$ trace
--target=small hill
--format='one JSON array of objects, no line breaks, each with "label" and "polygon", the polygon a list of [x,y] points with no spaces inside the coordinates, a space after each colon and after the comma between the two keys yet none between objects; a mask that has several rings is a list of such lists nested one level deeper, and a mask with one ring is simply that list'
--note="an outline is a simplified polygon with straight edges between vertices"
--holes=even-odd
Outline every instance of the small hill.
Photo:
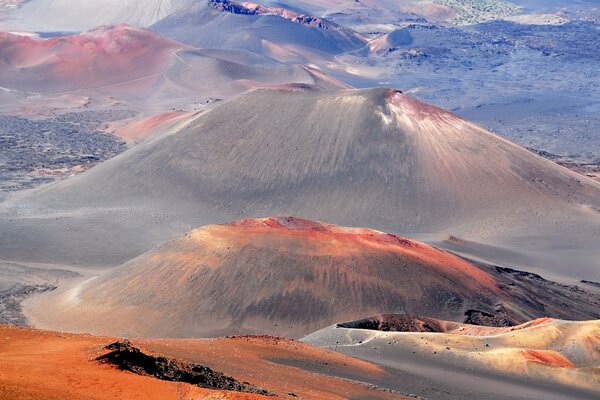
[{"label": "small hill", "polygon": [[152,25],[150,29],[159,33],[195,47],[225,49],[242,49],[265,55],[280,61],[301,62],[305,63],[325,57],[362,48],[366,45],[366,39],[349,29],[322,18],[303,14],[280,7],[267,7],[251,3],[239,3],[229,0],[199,0],[195,6],[184,12],[174,14]]},{"label": "small hill", "polygon": [[[242,220],[222,225],[212,225],[197,229],[174,241],[167,243],[104,274],[64,292],[35,300],[28,316],[34,325],[55,329],[93,332],[101,334],[170,337],[204,337],[245,333],[282,335],[296,338],[338,321],[376,312],[426,314],[439,318],[461,320],[487,317],[487,321],[502,325],[509,325],[524,321],[529,316],[540,316],[544,312],[576,318],[593,316],[594,303],[597,311],[600,297],[589,294],[586,299],[577,298],[567,289],[550,290],[541,284],[528,283],[525,290],[536,294],[536,302],[517,291],[515,282],[507,281],[492,269],[484,270],[458,257],[418,242],[364,228],[349,228],[289,217]],[[577,302],[579,309],[575,314],[567,301]]]},{"label": "small hill", "polygon": [[3,56],[0,60],[0,81],[3,86],[14,89],[37,92],[56,92],[91,89],[143,79],[160,72],[168,62],[174,52],[187,47],[174,41],[159,36],[149,31],[124,25],[119,25],[112,27],[103,27],[80,34],[54,37],[43,39],[0,32],[0,52]]}]

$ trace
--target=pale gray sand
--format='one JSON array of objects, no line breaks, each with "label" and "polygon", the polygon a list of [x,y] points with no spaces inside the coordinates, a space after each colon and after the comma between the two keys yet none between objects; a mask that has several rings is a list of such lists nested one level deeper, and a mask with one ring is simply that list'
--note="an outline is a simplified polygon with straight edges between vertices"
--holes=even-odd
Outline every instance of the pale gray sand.
[{"label": "pale gray sand", "polygon": [[26,325],[27,321],[23,313],[21,303],[26,299],[37,294],[56,290],[60,286],[67,286],[82,275],[77,272],[68,268],[42,265],[30,266],[0,260],[0,324],[7,324]]}]

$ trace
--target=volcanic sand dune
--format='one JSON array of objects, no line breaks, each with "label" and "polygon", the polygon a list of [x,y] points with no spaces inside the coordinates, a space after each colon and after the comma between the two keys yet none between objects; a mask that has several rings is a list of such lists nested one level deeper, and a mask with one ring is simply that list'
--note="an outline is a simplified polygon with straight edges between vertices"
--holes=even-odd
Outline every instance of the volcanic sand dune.
[{"label": "volcanic sand dune", "polygon": [[600,208],[600,185],[535,155],[449,113],[390,89],[372,89],[319,92],[259,90],[249,91],[201,113],[176,133],[146,142],[78,176],[31,191],[19,193],[4,203],[0,226],[0,254],[4,259],[91,265],[117,265],[197,226],[268,215],[292,215],[349,226],[367,226],[383,231],[405,235],[452,234],[463,239],[490,244],[516,252],[527,251],[532,262],[520,268],[542,270],[547,274],[588,279],[598,279]]},{"label": "volcanic sand dune", "polygon": [[[473,319],[501,324],[510,324],[547,313],[574,318],[587,318],[598,316],[600,296],[594,296],[579,289],[581,296],[575,298],[572,290],[550,290],[540,284],[525,286],[525,293],[519,292],[514,282],[501,280],[492,269],[486,271],[458,257],[423,244],[369,229],[347,228],[288,217],[242,220],[223,225],[212,225],[191,231],[183,237],[168,243],[98,277],[66,291],[44,295],[27,302],[29,322],[37,327],[115,335],[162,337],[201,337],[248,333],[264,333],[298,337],[338,321],[380,311],[426,314],[442,318],[463,320],[467,313]],[[529,298],[527,292],[542,291],[534,300]],[[580,306],[576,313],[570,308],[573,300]],[[565,300],[565,292],[573,298]]]},{"label": "volcanic sand dune", "polygon": [[[186,383],[166,381],[121,370],[107,364],[96,362],[95,358],[108,352],[104,348],[108,343],[116,342],[116,338],[50,332],[0,325],[0,398],[13,400],[37,398],[52,399],[202,399],[260,399],[273,398],[253,394],[230,391],[203,389]],[[358,382],[377,382],[387,376],[382,368],[372,364],[298,342],[268,337],[242,337],[211,340],[202,339],[184,340],[163,339],[159,340],[133,340],[132,344],[141,348],[145,354],[166,356],[190,363],[202,364],[241,381],[245,381],[276,394],[276,398],[346,399],[350,398],[395,399],[409,398],[400,394],[381,391]]]},{"label": "volcanic sand dune", "polygon": [[[487,388],[490,393],[501,392],[510,393],[517,397],[524,390],[539,390],[538,394],[529,393],[528,398],[576,398],[589,399],[596,398],[600,392],[600,320],[576,322],[544,318],[531,321],[518,326],[497,328],[471,325],[405,315],[378,315],[373,317],[329,327],[305,337],[303,341],[412,374],[416,373],[428,378],[456,386],[474,385],[477,377],[484,378],[490,374],[496,378]],[[448,371],[466,371],[466,376],[451,375]],[[514,384],[521,385],[521,389],[510,388]]]}]

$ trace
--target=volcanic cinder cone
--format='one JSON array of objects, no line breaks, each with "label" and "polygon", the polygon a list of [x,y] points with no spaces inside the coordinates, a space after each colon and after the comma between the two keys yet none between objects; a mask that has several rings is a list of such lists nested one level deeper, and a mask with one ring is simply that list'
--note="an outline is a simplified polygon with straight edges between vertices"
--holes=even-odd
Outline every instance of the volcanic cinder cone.
[{"label": "volcanic cinder cone", "polygon": [[0,254],[8,259],[103,265],[121,263],[195,226],[269,215],[291,215],[349,226],[364,226],[404,235],[443,233],[528,254],[532,266],[554,273],[592,279],[599,275],[600,185],[506,141],[458,117],[393,90],[381,89],[324,91],[290,91],[256,90],[237,96],[197,116],[175,134],[165,135],[140,145],[80,175],[40,189],[17,195],[7,202],[3,217],[13,221],[0,223]]},{"label": "volcanic cinder cone", "polygon": [[[211,225],[194,230],[179,239],[165,244],[107,273],[64,292],[47,296],[35,301],[29,318],[34,325],[56,329],[94,332],[99,334],[175,337],[217,336],[244,333],[272,334],[299,337],[337,321],[351,319],[378,312],[406,312],[462,321],[467,310],[478,310],[495,315],[493,321],[502,324],[522,322],[529,316],[552,312],[558,315],[589,317],[589,304],[580,301],[580,314],[574,313],[559,290],[542,292],[534,302],[521,293],[514,295],[491,269],[484,270],[456,256],[421,243],[365,228],[349,228],[289,217],[242,220],[222,225]],[[557,309],[545,301],[549,293],[563,307]]]}]

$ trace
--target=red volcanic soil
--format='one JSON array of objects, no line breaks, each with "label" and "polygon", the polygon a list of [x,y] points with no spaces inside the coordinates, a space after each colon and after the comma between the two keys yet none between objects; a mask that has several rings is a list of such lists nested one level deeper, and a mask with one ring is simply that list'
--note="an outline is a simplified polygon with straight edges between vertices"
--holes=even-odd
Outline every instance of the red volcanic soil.
[{"label": "red volcanic soil", "polygon": [[116,335],[164,337],[209,337],[248,333],[265,333],[297,338],[340,321],[349,320],[380,312],[426,314],[445,319],[464,318],[464,311],[474,307],[490,309],[503,296],[491,275],[458,257],[421,243],[369,229],[343,227],[291,217],[238,220],[229,224],[204,226],[136,258],[117,268],[70,291],[48,295],[57,298],[36,300],[28,316],[33,325],[46,328]]},{"label": "red volcanic soil", "polygon": [[[367,228],[352,228],[339,226],[291,217],[278,217],[274,218],[241,220],[225,225],[235,229],[230,229],[232,235],[258,235],[281,235],[293,241],[294,245],[298,245],[304,254],[315,255],[325,254],[350,257],[353,253],[368,252],[377,252],[397,254],[427,264],[430,268],[438,270],[442,274],[452,276],[458,281],[464,281],[464,287],[474,289],[484,287],[493,291],[497,290],[494,279],[488,274],[469,263],[449,253],[437,249],[422,243]],[[293,250],[293,245],[286,250]],[[466,276],[471,278],[465,281]]]},{"label": "red volcanic soil", "polygon": [[522,356],[528,361],[530,361],[552,366],[563,368],[575,368],[574,364],[559,353],[539,350],[528,349],[521,351]]},{"label": "red volcanic soil", "polygon": [[406,95],[398,90],[389,90],[385,97],[389,104],[395,107],[405,116],[412,121],[419,122],[423,122],[428,120],[465,121],[461,118],[442,109],[420,101],[413,97]]},{"label": "red volcanic soil", "polygon": [[177,359],[182,362],[200,364],[276,394],[272,397],[234,391],[205,389],[185,383],[167,381],[122,370],[95,359],[109,352],[104,346],[115,341],[115,338],[43,331],[0,325],[0,399],[113,399],[242,399],[291,398],[330,399],[361,398],[398,399],[404,396],[379,391],[360,384],[341,379],[335,376],[350,376],[362,381],[384,376],[383,370],[372,364],[296,342],[268,337],[235,338],[211,340],[135,340],[131,343],[146,354]]},{"label": "red volcanic soil", "polygon": [[30,91],[51,92],[95,88],[149,78],[160,71],[175,51],[186,46],[146,30],[122,25],[112,27],[103,27],[80,34],[42,39],[16,35],[4,32],[0,33],[0,84],[5,87]]},{"label": "red volcanic soil", "polygon": [[171,111],[169,112],[165,112],[149,117],[123,123],[118,122],[110,129],[111,133],[130,142],[138,142],[142,141],[156,133],[161,132],[175,125],[182,120],[194,114],[190,112],[183,112]]},{"label": "red volcanic soil", "polygon": [[[141,339],[137,341],[142,347],[154,352],[167,353],[179,358],[183,357],[192,362],[208,365],[219,371],[278,394],[292,392],[301,398],[329,398],[333,399],[354,398],[370,394],[366,386],[353,384],[345,380],[340,382],[335,376],[342,376],[363,382],[386,377],[385,371],[379,366],[359,360],[321,349],[292,340],[267,336],[241,336],[214,340],[204,339],[186,339],[182,340],[162,339]],[[380,392],[376,398],[404,398],[396,394],[384,394]]]}]

